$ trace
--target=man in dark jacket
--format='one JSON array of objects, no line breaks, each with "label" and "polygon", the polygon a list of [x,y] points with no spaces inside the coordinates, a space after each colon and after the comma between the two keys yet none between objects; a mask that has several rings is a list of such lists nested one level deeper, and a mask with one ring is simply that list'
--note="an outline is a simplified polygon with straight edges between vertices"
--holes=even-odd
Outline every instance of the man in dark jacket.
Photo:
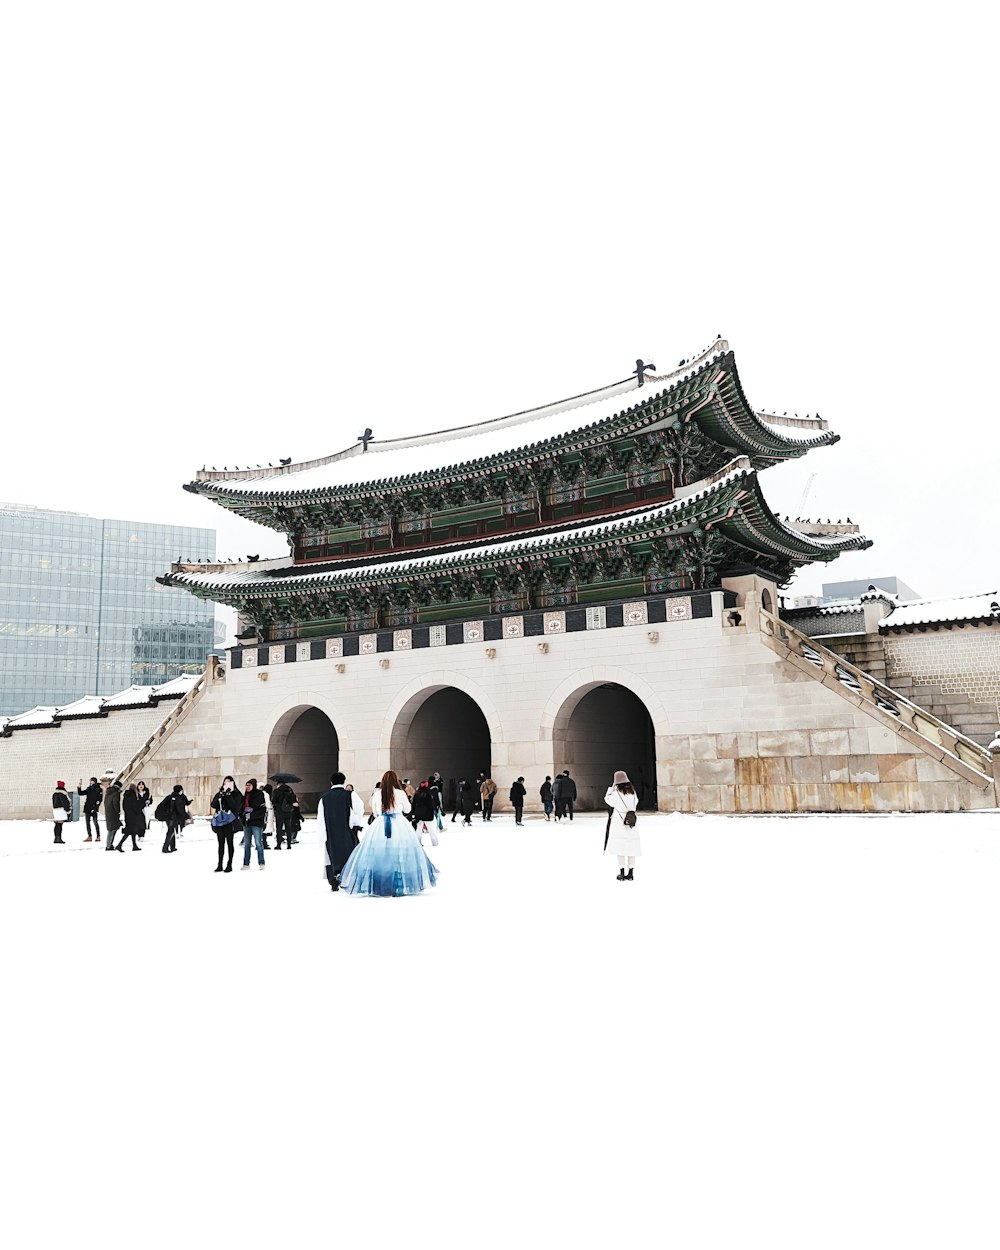
[{"label": "man in dark jacket", "polygon": [[247,870],[250,864],[251,846],[255,843],[259,869],[265,868],[265,859],[263,847],[263,830],[266,823],[266,805],[263,793],[257,786],[256,779],[252,778],[246,782],[243,799],[244,803],[242,818],[244,833],[243,843],[244,849],[244,859],[243,870]]},{"label": "man in dark jacket", "polygon": [[519,826],[523,824],[523,808],[526,795],[526,789],[524,785],[524,777],[522,776],[517,778],[516,782],[512,786],[510,792],[510,800],[514,809],[515,817],[515,824]]},{"label": "man in dark jacket", "polygon": [[563,814],[568,816],[570,821],[573,822],[574,809],[573,805],[577,798],[577,789],[575,781],[570,777],[569,770],[564,770],[561,780],[560,791],[560,799],[563,809]]},{"label": "man in dark jacket", "polygon": [[[87,835],[84,842],[101,841],[101,834],[98,816],[103,797],[102,787],[96,777],[91,777],[87,787],[82,789],[82,777],[78,783],[77,794],[84,797],[84,813]],[[91,833],[91,821],[93,825],[93,837]]]},{"label": "man in dark jacket", "polygon": [[545,780],[540,788],[540,796],[543,806],[546,821],[550,820],[553,808],[553,789],[550,775],[546,775]]},{"label": "man in dark jacket", "polygon": [[116,780],[108,787],[104,802],[104,816],[107,836],[105,846],[106,851],[114,850],[114,841],[115,835],[121,826],[121,796],[122,786],[120,780]]},{"label": "man in dark jacket", "polygon": [[353,829],[361,826],[364,818],[364,808],[360,797],[353,791],[345,788],[346,777],[341,771],[331,776],[331,788],[321,797],[321,809],[325,833],[327,866],[326,875],[332,890],[336,892],[340,887],[340,874],[351,854],[355,844]]},{"label": "man in dark jacket", "polygon": [[557,822],[561,820],[564,813],[562,802],[562,793],[563,775],[558,773],[552,782],[551,789],[552,800],[554,805],[554,817]]}]

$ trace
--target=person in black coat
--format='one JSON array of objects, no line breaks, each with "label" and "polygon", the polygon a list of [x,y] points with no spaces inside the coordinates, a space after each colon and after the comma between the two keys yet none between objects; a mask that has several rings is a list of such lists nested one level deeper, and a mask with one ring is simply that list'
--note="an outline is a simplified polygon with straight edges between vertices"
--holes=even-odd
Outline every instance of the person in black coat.
[{"label": "person in black coat", "polygon": [[288,783],[282,782],[274,790],[271,797],[275,820],[276,849],[282,849],[282,841],[286,840],[289,850],[294,840],[293,828],[298,812],[297,796]]},{"label": "person in black coat", "polygon": [[345,786],[346,777],[341,771],[331,776],[331,788],[321,797],[321,814],[325,833],[326,855],[326,875],[332,891],[340,891],[340,874],[357,843],[354,829],[360,827],[364,818],[364,806],[359,796]]},{"label": "person in black coat", "polygon": [[510,801],[514,809],[515,817],[515,825],[523,825],[523,810],[526,793],[526,789],[524,785],[524,777],[520,776],[511,787],[510,792]]},{"label": "person in black coat", "polygon": [[177,851],[176,840],[177,832],[184,827],[187,820],[187,814],[190,801],[184,793],[182,784],[174,784],[171,795],[167,799],[166,835],[162,850],[165,854]]},{"label": "person in black coat", "polygon": [[266,821],[266,806],[263,791],[259,789],[255,778],[251,778],[245,783],[242,819],[244,830],[243,844],[244,850],[244,870],[249,868],[252,843],[256,845],[259,870],[265,868],[265,859],[263,845],[263,831]]},{"label": "person in black coat", "polygon": [[[92,776],[87,787],[82,788],[82,779],[78,781],[77,793],[84,798],[84,816],[87,833],[84,842],[101,841],[101,834],[98,816],[103,797],[103,790],[97,778]],[[90,830],[93,823],[93,836]]]},{"label": "person in black coat", "polygon": [[541,786],[539,792],[542,803],[546,821],[550,820],[553,807],[553,789],[550,775],[546,775],[545,780]]},{"label": "person in black coat", "polygon": [[115,780],[108,788],[104,802],[104,816],[107,836],[105,846],[106,852],[115,850],[114,841],[115,835],[121,827],[121,810],[122,784],[120,780]]},{"label": "person in black coat", "polygon": [[459,800],[462,813],[464,825],[471,825],[471,818],[477,806],[479,797],[479,790],[478,785],[468,782],[462,787]]},{"label": "person in black coat", "polygon": [[551,784],[551,794],[554,807],[554,817],[557,822],[561,820],[564,814],[564,810],[562,800],[562,787],[564,778],[562,774],[557,774]]},{"label": "person in black coat", "polygon": [[136,791],[143,813],[143,831],[139,833],[138,837],[143,838],[150,818],[150,814],[147,810],[153,803],[153,798],[151,793],[145,784],[140,780],[136,785]]},{"label": "person in black coat", "polygon": [[569,770],[563,771],[559,793],[564,815],[567,815],[572,823],[574,816],[574,803],[577,798],[577,789],[575,781],[570,777]]},{"label": "person in black coat", "polygon": [[132,837],[132,851],[141,851],[137,839],[144,835],[145,829],[144,805],[134,784],[130,784],[126,789],[123,796],[124,829],[117,850],[123,852],[126,839]]},{"label": "person in black coat", "polygon": [[[57,781],[55,790],[52,796],[52,805],[54,829],[54,844],[65,845],[61,834],[62,824],[69,820],[72,810],[72,804],[63,781]],[[58,813],[66,813],[60,817]]]},{"label": "person in black coat", "polygon": [[[218,865],[214,872],[231,872],[234,854],[234,834],[242,829],[243,797],[237,789],[233,776],[225,776],[219,790],[211,801],[211,811],[216,815],[222,812],[228,813],[234,818],[225,825],[217,826],[213,823],[218,843]],[[224,850],[228,850],[228,859],[225,869],[223,867]]]}]

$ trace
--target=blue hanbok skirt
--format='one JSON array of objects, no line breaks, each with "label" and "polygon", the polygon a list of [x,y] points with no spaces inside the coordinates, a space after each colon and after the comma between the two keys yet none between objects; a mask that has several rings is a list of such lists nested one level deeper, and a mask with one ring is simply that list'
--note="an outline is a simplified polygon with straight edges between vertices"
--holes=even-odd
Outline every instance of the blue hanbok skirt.
[{"label": "blue hanbok skirt", "polygon": [[353,851],[341,873],[341,889],[353,894],[380,896],[396,896],[416,894],[436,884],[437,870],[423,849],[410,823],[393,811],[387,815],[378,815],[359,844]]}]

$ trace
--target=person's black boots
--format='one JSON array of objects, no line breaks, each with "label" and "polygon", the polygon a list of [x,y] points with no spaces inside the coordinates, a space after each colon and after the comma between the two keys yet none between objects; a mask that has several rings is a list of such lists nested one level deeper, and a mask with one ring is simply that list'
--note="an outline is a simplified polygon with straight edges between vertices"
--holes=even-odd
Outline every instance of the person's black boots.
[{"label": "person's black boots", "polygon": [[623,866],[619,871],[617,878],[618,880],[623,882],[626,878],[625,870]]},{"label": "person's black boots", "polygon": [[633,868],[630,867],[628,871],[627,875],[625,879],[631,881],[634,879],[633,874]]}]

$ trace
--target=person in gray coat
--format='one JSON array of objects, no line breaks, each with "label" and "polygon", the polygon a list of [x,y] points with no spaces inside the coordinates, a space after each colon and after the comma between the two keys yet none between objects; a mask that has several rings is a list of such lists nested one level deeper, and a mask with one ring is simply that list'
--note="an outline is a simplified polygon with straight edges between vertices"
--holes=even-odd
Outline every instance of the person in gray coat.
[{"label": "person in gray coat", "polygon": [[121,780],[115,780],[108,788],[104,802],[104,814],[106,829],[106,836],[105,851],[114,850],[114,836],[121,827]]}]

